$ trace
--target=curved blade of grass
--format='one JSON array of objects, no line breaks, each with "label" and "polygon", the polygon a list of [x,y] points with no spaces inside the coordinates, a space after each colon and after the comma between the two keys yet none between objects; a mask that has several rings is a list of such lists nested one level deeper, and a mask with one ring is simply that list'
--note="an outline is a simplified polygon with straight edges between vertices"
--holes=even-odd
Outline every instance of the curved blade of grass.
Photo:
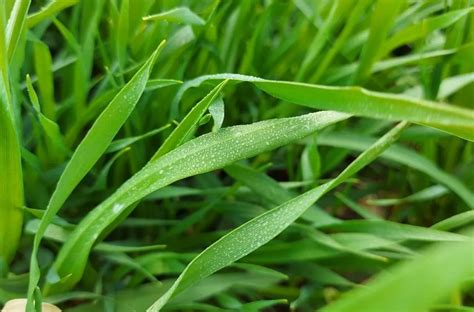
[{"label": "curved blade of grass", "polygon": [[370,233],[383,238],[398,240],[408,240],[431,241],[462,241],[466,240],[466,237],[462,235],[411,225],[392,222],[381,220],[350,220],[348,221],[327,225],[320,227],[325,230],[341,231],[355,233]]},{"label": "curved blade of grass", "polygon": [[[391,160],[417,170],[426,174],[436,181],[444,185],[462,198],[469,208],[474,209],[474,194],[458,179],[454,176],[442,170],[427,158],[407,148],[398,145],[394,145],[382,154],[381,157]],[[350,133],[322,133],[318,138],[318,144],[355,150],[362,151],[369,147],[376,139],[361,135]]]},{"label": "curved blade of grass", "polygon": [[56,122],[53,121],[47,117],[41,112],[41,108],[39,102],[38,97],[32,85],[31,79],[29,75],[27,75],[26,80],[27,90],[34,110],[38,118],[40,124],[47,138],[46,144],[48,151],[52,154],[50,158],[55,160],[57,163],[61,163],[64,158],[69,152],[69,151],[65,145],[60,129]]},{"label": "curved blade of grass", "polygon": [[192,132],[195,129],[204,113],[208,110],[209,106],[218,98],[219,94],[227,82],[227,79],[218,85],[199,102],[192,109],[185,117],[180,123],[176,129],[167,137],[165,141],[156,152],[151,159],[151,161],[155,160],[174,149],[182,143]]},{"label": "curved blade of grass", "polygon": [[283,81],[267,80],[255,77],[236,74],[217,74],[198,77],[183,84],[174,99],[171,108],[171,116],[175,118],[180,99],[189,88],[196,87],[209,80],[218,80],[225,79],[250,82],[260,89],[277,98],[292,103],[323,110],[334,110],[348,113],[358,116],[389,120],[404,120],[439,129],[474,142],[474,111],[450,105],[412,98],[404,96],[372,91],[357,87],[334,87]]},{"label": "curved blade of grass", "polygon": [[112,166],[120,157],[126,153],[127,153],[132,149],[129,147],[125,147],[113,155],[110,160],[107,161],[100,171],[93,185],[89,188],[88,187],[88,192],[92,192],[103,191],[107,189],[107,178],[109,174],[109,172]]},{"label": "curved blade of grass", "polygon": [[179,7],[168,11],[157,14],[144,17],[143,18],[144,21],[167,21],[173,23],[187,24],[194,25],[203,25],[206,23],[203,19],[193,12],[187,7]]},{"label": "curved blade of grass", "polygon": [[167,129],[172,125],[168,124],[164,126],[157,129],[152,130],[144,134],[132,137],[122,138],[124,139],[115,140],[110,144],[106,151],[106,153],[113,153],[130,146],[131,145],[146,138],[151,137]]},{"label": "curved blade of grass", "polygon": [[[470,238],[463,242],[453,242],[439,244],[428,250],[417,259],[407,262],[401,263],[391,270],[378,276],[363,288],[358,288],[346,294],[333,303],[325,307],[320,311],[329,312],[343,312],[356,311],[363,307],[365,311],[426,311],[441,298],[452,291],[470,276],[474,276],[473,256],[473,240]],[[449,269],[445,266],[449,262]]]},{"label": "curved blade of grass", "polygon": [[182,84],[182,81],[178,80],[170,79],[151,79],[147,81],[146,91],[150,91],[165,87],[177,84]]},{"label": "curved blade of grass", "polygon": [[442,185],[435,185],[430,187],[429,187],[420,191],[410,195],[403,198],[392,198],[374,199],[370,199],[366,202],[371,205],[382,206],[400,205],[401,204],[415,202],[426,201],[434,199],[449,193],[449,189]]},{"label": "curved blade of grass", "polygon": [[362,154],[334,179],[303,194],[249,221],[227,234],[203,251],[191,261],[175,282],[172,287],[149,308],[148,312],[158,311],[173,297],[180,292],[215,272],[229,265],[257,249],[275,237],[295,221],[307,209],[326,193],[340,184],[367,165],[396,140],[407,124],[403,122],[389,132]]},{"label": "curved blade of grass", "polygon": [[25,22],[27,13],[31,3],[31,0],[19,0],[15,1],[7,23],[5,31],[6,31],[5,38],[6,42],[7,56],[10,61],[13,57],[13,55],[19,40],[24,27]]},{"label": "curved blade of grass", "polygon": [[75,5],[79,0],[52,0],[45,6],[40,9],[40,10],[29,15],[26,20],[26,27],[30,28],[43,21],[49,18],[51,18],[62,10],[68,7]]},{"label": "curved blade of grass", "polygon": [[330,87],[296,83],[273,81],[255,81],[255,85],[271,95],[289,102],[319,109],[329,109],[353,114],[359,116],[390,120],[403,120],[421,124],[439,129],[474,142],[474,111],[450,105],[414,99],[401,96],[370,91],[357,87]]},{"label": "curved blade of grass", "polygon": [[449,12],[433,17],[427,18],[415,24],[408,26],[395,34],[388,40],[384,42],[382,47],[381,56],[384,56],[397,47],[414,41],[422,38],[426,38],[428,34],[438,29],[448,27],[463,17],[472,12],[473,8],[468,8]]},{"label": "curved blade of grass", "polygon": [[319,112],[291,118],[284,118],[259,122],[249,125],[235,126],[201,136],[186,143],[155,160],[151,161],[83,219],[59,253],[52,268],[60,276],[71,275],[63,284],[45,285],[45,292],[54,292],[72,287],[82,276],[90,250],[100,235],[116,221],[131,211],[126,208],[160,188],[187,177],[207,172],[224,167],[238,160],[254,156],[304,137],[324,127],[339,121],[347,119],[349,115],[333,112]]},{"label": "curved blade of grass", "polygon": [[59,180],[55,190],[51,198],[34,240],[32,256],[30,264],[30,281],[28,295],[28,311],[33,311],[33,295],[40,277],[40,273],[36,257],[40,242],[48,225],[74,189],[103,154],[114,137],[128,118],[142,94],[144,90],[153,65],[165,42],[162,42],[152,55],[132,78],[112,100],[102,113],[96,120],[86,136],[79,145],[75,151],[63,172]]},{"label": "curved blade of grass", "polygon": [[474,210],[470,210],[472,211],[467,211],[453,216],[437,223],[432,226],[431,228],[442,231],[446,231],[451,230],[458,227],[464,226],[473,222],[474,222]]}]

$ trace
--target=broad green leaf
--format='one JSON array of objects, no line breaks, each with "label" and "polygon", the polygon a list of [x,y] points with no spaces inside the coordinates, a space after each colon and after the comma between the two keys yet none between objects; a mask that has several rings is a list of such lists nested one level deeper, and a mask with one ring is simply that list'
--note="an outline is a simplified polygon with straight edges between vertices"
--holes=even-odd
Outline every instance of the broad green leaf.
[{"label": "broad green leaf", "polygon": [[164,44],[163,42],[150,57],[142,67],[112,100],[102,113],[96,120],[87,134],[75,151],[63,172],[59,180],[55,190],[51,198],[34,240],[33,251],[30,266],[30,271],[29,300],[28,311],[33,311],[32,298],[36,286],[39,280],[40,273],[36,257],[36,254],[43,235],[48,225],[74,189],[103,154],[114,137],[133,110],[144,90],[153,65]]},{"label": "broad green leaf", "polygon": [[158,189],[184,178],[222,168],[238,160],[250,157],[286,144],[293,142],[329,125],[348,118],[347,114],[331,112],[322,112],[304,115],[299,117],[277,119],[259,122],[249,125],[236,126],[223,129],[217,132],[204,135],[188,142],[156,159],[151,161],[136,174],[121,186],[118,190],[86,216],[71,235],[70,239],[65,243],[52,268],[61,276],[71,275],[62,284],[46,285],[45,291],[52,292],[69,288],[79,281],[82,276],[86,261],[93,244],[107,228],[121,217],[125,216],[132,211],[126,208]]},{"label": "broad green leaf", "polygon": [[[338,300],[320,310],[326,312],[344,312],[355,311],[363,307],[365,311],[371,312],[382,311],[426,311],[440,299],[452,291],[470,276],[474,275],[472,246],[474,241],[470,238],[465,241],[444,243],[434,246],[415,259],[401,263],[376,277],[363,288],[358,288],[344,295]],[[445,269],[448,262],[450,269]]]},{"label": "broad green leaf", "polygon": [[313,204],[326,193],[340,184],[371,162],[384,150],[392,144],[407,125],[406,123],[402,123],[389,132],[363,153],[334,179],[303,194],[290,200],[279,206],[245,223],[227,234],[207,248],[192,260],[167,292],[162,295],[147,311],[158,311],[172,298],[178,293],[224,267],[229,265],[262,246],[275,237],[295,221]]},{"label": "broad green leaf", "polygon": [[406,97],[370,91],[356,87],[330,87],[296,83],[273,81],[254,81],[255,85],[271,95],[289,102],[319,109],[329,109],[353,114],[359,116],[391,120],[403,120],[421,124],[442,130],[474,142],[474,111],[445,104],[413,99]]},{"label": "broad green leaf", "polygon": [[329,109],[349,113],[358,116],[390,120],[404,120],[439,129],[474,142],[474,111],[450,105],[412,98],[399,95],[376,92],[357,87],[334,87],[282,81],[266,80],[255,77],[235,74],[217,74],[213,75],[202,76],[184,83],[178,92],[172,104],[172,116],[177,115],[177,107],[182,96],[189,88],[196,87],[208,80],[218,80],[225,79],[250,82],[260,89],[281,100],[317,109]]},{"label": "broad green leaf", "polygon": [[203,25],[206,23],[203,19],[186,7],[179,7],[168,11],[161,13],[144,17],[143,20],[146,21],[167,21],[173,23],[177,23],[195,25]]}]

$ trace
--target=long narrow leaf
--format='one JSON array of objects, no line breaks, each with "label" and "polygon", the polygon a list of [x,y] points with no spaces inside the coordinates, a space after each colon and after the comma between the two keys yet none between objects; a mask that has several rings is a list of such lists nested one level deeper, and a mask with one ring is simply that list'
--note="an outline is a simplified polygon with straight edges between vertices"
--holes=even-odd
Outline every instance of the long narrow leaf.
[{"label": "long narrow leaf", "polygon": [[222,168],[238,160],[254,156],[258,154],[292,142],[336,122],[347,119],[349,115],[333,112],[322,112],[304,115],[299,117],[277,119],[259,122],[249,125],[235,126],[201,136],[188,142],[148,164],[126,182],[113,194],[92,211],[77,227],[59,253],[52,268],[55,273],[62,277],[69,276],[62,284],[46,284],[45,292],[53,292],[69,288],[79,281],[82,276],[90,249],[99,237],[115,220],[131,211],[128,207],[158,189],[184,178]]},{"label": "long narrow leaf", "polygon": [[217,74],[198,77],[183,84],[176,96],[172,105],[172,114],[176,115],[180,99],[189,88],[196,87],[205,81],[225,79],[250,82],[259,88],[273,96],[289,102],[313,108],[334,110],[349,113],[358,116],[390,120],[403,120],[421,124],[442,130],[474,142],[474,111],[441,103],[437,103],[403,96],[371,91],[358,87],[334,87],[291,82],[260,79],[256,77],[233,74]]},{"label": "long narrow leaf", "polygon": [[36,257],[36,254],[43,235],[48,225],[71,193],[74,189],[103,154],[134,108],[145,89],[147,81],[154,63],[164,44],[163,41],[142,67],[115,97],[97,119],[83,140],[76,149],[60,178],[48,205],[46,212],[42,220],[34,240],[33,251],[30,266],[29,301],[28,309],[33,310],[32,301],[34,291],[39,280],[40,273]]},{"label": "long narrow leaf", "polygon": [[363,153],[338,176],[334,179],[299,196],[249,221],[227,234],[198,255],[186,268],[168,291],[148,309],[149,312],[158,311],[173,297],[186,288],[254,251],[275,237],[296,220],[309,207],[326,193],[343,182],[372,161],[384,150],[395,141],[407,125],[403,123],[393,129]]}]

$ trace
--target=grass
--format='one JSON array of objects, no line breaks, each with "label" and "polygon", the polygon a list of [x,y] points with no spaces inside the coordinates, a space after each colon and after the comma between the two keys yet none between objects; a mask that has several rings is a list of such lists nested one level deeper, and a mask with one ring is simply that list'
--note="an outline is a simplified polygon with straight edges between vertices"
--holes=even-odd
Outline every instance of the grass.
[{"label": "grass", "polygon": [[67,311],[432,311],[472,311],[474,304],[474,215],[474,114],[472,98],[474,91],[474,6],[470,0],[397,1],[387,0],[290,1],[148,0],[5,0],[0,5],[0,306],[15,298],[28,298],[27,311],[39,311],[43,302],[53,303]]}]

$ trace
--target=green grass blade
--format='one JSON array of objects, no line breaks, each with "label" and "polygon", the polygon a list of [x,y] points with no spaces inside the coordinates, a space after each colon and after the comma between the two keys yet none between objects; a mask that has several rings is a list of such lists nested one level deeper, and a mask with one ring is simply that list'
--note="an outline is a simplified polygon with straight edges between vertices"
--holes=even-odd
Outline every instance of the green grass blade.
[{"label": "green grass blade", "polygon": [[5,88],[2,81],[0,84],[0,132],[2,133],[0,137],[0,172],[2,172],[0,178],[0,262],[7,262],[11,261],[16,251],[21,232],[21,228],[23,216],[21,209],[23,202],[23,191],[20,144],[17,131],[15,127],[12,115],[8,108],[8,104],[5,92]]},{"label": "green grass blade", "polygon": [[41,8],[40,10],[29,15],[26,20],[26,27],[30,28],[43,21],[52,17],[64,9],[74,5],[80,0],[51,0],[48,4]]},{"label": "green grass blade", "polygon": [[442,231],[448,231],[474,222],[474,210],[470,210],[472,211],[468,211],[458,214],[434,224],[431,228]]},{"label": "green grass blade", "polygon": [[249,221],[224,236],[195,257],[182,273],[170,289],[148,309],[149,312],[158,311],[174,296],[191,285],[196,283],[204,278],[236,261],[262,246],[275,237],[296,220],[307,209],[326,193],[343,182],[372,161],[395,141],[408,124],[402,123],[389,132],[362,154],[334,179],[327,183],[313,189]]},{"label": "green grass blade", "polygon": [[[466,241],[440,244],[428,250],[421,256],[409,262],[402,263],[388,272],[377,277],[366,285],[366,287],[356,289],[321,310],[325,312],[343,312],[356,311],[362,307],[368,312],[385,311],[426,311],[441,298],[452,291],[470,276],[474,275],[472,246],[474,242],[471,238]],[[446,263],[450,264],[447,270]]]},{"label": "green grass blade", "polygon": [[421,124],[442,130],[474,142],[474,111],[445,104],[426,101],[395,95],[370,91],[357,87],[329,87],[297,83],[273,81],[256,81],[254,84],[271,95],[289,102],[319,109],[329,109],[349,113],[360,116],[389,120],[403,120]]},{"label": "green grass blade", "polygon": [[31,0],[16,0],[9,17],[8,22],[6,26],[6,44],[8,59],[10,60],[12,59],[17,45],[24,27],[27,13],[31,3]]},{"label": "green grass blade", "polygon": [[10,87],[8,71],[8,56],[5,32],[5,24],[3,7],[0,10],[0,122],[0,229],[0,267],[3,267],[10,262],[15,254],[21,232],[23,217],[23,213],[21,209],[23,205],[23,189],[21,157],[21,149],[18,132],[14,121],[13,104],[10,93]]},{"label": "green grass blade", "polygon": [[53,164],[58,163],[62,163],[66,155],[68,155],[69,151],[64,144],[63,137],[57,124],[42,113],[38,97],[34,89],[29,75],[27,75],[26,80],[27,85],[27,89],[34,111],[37,116],[42,129],[44,131],[46,138],[46,148],[50,154],[49,159]]},{"label": "green grass blade", "polygon": [[33,310],[32,301],[33,293],[39,280],[40,271],[39,270],[36,255],[42,236],[48,225],[75,188],[106,150],[112,140],[129,116],[144,91],[149,76],[153,65],[164,44],[163,42],[142,67],[114,98],[102,113],[97,119],[85,137],[75,151],[63,172],[52,196],[35,238],[30,266],[29,303],[29,309]]},{"label": "green grass blade", "polygon": [[450,105],[417,99],[399,95],[371,91],[357,87],[334,87],[283,81],[266,80],[255,77],[235,74],[217,74],[198,77],[183,84],[173,101],[171,115],[177,115],[177,108],[180,99],[189,88],[196,87],[208,80],[216,80],[225,79],[250,82],[260,89],[279,99],[316,109],[341,111],[359,116],[389,120],[403,120],[421,124],[448,132],[474,142],[474,111]]},{"label": "green grass blade", "polygon": [[203,25],[206,23],[203,19],[186,7],[179,7],[168,11],[161,13],[144,17],[143,20],[146,21],[165,21],[173,23],[187,24],[192,25]]},{"label": "green grass blade", "polygon": [[52,61],[51,54],[47,45],[42,42],[34,42],[34,49],[35,71],[37,76],[38,82],[38,86],[41,98],[42,110],[45,116],[52,121],[56,121],[56,112],[54,96],[54,85],[52,67]]},{"label": "green grass blade", "polygon": [[217,86],[207,95],[200,102],[196,104],[180,123],[176,129],[170,134],[154,155],[151,160],[152,161],[157,159],[182,144],[185,139],[189,137],[192,132],[197,126],[201,118],[206,111],[219,95],[219,94],[227,82],[228,81],[224,81]]},{"label": "green grass blade", "polygon": [[100,235],[122,216],[131,212],[126,208],[160,188],[187,177],[222,168],[238,160],[250,157],[289,143],[306,136],[324,127],[339,121],[347,119],[349,115],[333,112],[320,112],[297,117],[263,121],[249,125],[237,126],[222,129],[217,132],[207,134],[190,141],[149,163],[125,183],[113,194],[92,211],[78,226],[61,250],[52,268],[60,276],[71,276],[61,284],[46,285],[45,291],[54,292],[69,288],[80,280],[91,248]]},{"label": "green grass blade", "polygon": [[124,139],[115,140],[111,143],[106,151],[106,153],[111,153],[116,152],[144,139],[154,136],[159,133],[167,129],[172,125],[168,124],[164,126],[157,129],[152,130],[144,134],[138,136],[123,138]]},{"label": "green grass blade", "polygon": [[467,236],[416,226],[391,222],[383,220],[350,220],[344,222],[323,226],[320,228],[324,230],[341,231],[352,233],[369,233],[379,237],[395,240],[408,240],[431,241],[465,241]]},{"label": "green grass blade", "polygon": [[147,83],[146,91],[150,91],[165,87],[170,86],[177,84],[182,84],[182,81],[178,80],[170,79],[150,79]]},{"label": "green grass blade", "polygon": [[434,199],[449,193],[449,190],[445,186],[439,185],[436,185],[429,187],[420,191],[410,195],[403,198],[385,198],[370,200],[369,199],[368,204],[378,206],[385,206],[398,205],[407,203],[418,202],[426,201]]}]

